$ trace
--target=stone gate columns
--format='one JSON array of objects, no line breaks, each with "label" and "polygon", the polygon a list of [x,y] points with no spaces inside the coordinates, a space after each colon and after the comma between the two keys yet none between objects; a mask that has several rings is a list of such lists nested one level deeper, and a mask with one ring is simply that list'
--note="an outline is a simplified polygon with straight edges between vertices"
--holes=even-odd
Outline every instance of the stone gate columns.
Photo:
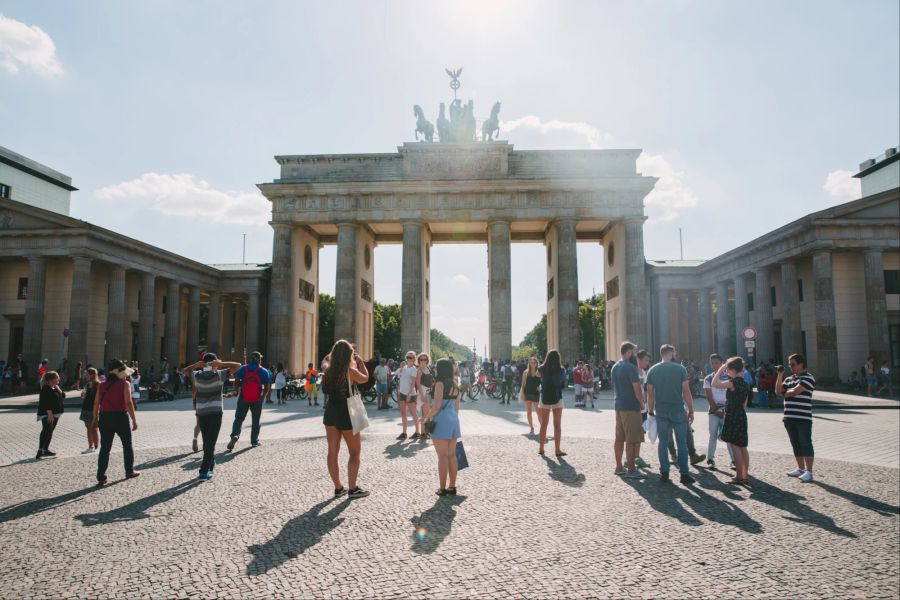
[{"label": "stone gate columns", "polygon": [[657,294],[656,303],[657,307],[656,340],[655,348],[649,349],[654,359],[658,357],[659,347],[664,344],[669,344],[673,343],[672,336],[669,307],[670,303],[668,289],[658,289]]},{"label": "stone gate columns", "polygon": [[169,280],[167,285],[166,300],[165,331],[165,342],[166,356],[171,367],[178,367],[181,361],[180,335],[181,323],[181,294],[179,281]]},{"label": "stone gate columns", "polygon": [[143,273],[141,286],[139,312],[138,343],[138,359],[142,370],[147,370],[154,358],[154,346],[155,340],[154,336],[155,316],[154,312],[156,291],[155,285],[156,277],[151,273]]},{"label": "stone gate columns", "polygon": [[749,317],[747,287],[746,280],[743,275],[738,275],[734,280],[735,333],[736,355],[746,357],[747,355],[744,345],[742,334],[743,329],[749,324]]},{"label": "stone gate columns", "polygon": [[796,263],[784,260],[781,264],[782,344],[783,356],[776,357],[776,361],[780,364],[784,364],[788,355],[802,351],[801,344],[801,321],[799,304]]},{"label": "stone gate columns", "polygon": [[[292,264],[292,227],[286,224],[274,223],[273,255],[269,293],[268,328],[267,340],[268,360],[274,363],[283,362],[291,364],[294,372],[298,372],[295,364],[290,362],[289,345],[291,333],[290,321]],[[210,337],[213,331],[210,327]]]},{"label": "stone gate columns", "polygon": [[689,294],[681,291],[677,296],[677,303],[678,309],[677,316],[677,331],[676,356],[678,360],[688,359],[692,358],[691,335],[691,320],[690,301]]},{"label": "stone gate columns", "polygon": [[823,250],[813,253],[813,270],[815,309],[816,335],[817,357],[814,374],[817,380],[827,384],[833,383],[838,378],[838,368],[836,322],[834,302],[832,259],[831,251]]},{"label": "stone gate columns", "polygon": [[713,351],[712,318],[710,295],[710,290],[702,287],[699,291],[698,303],[699,325],[699,348],[696,359],[701,367],[705,364],[709,356]]},{"label": "stone gate columns", "polygon": [[247,317],[246,304],[242,299],[238,299],[234,304],[234,342],[235,352],[243,363],[245,357],[251,350],[247,349],[246,344],[246,327]]},{"label": "stone gate columns", "polygon": [[401,310],[401,351],[405,353],[410,350],[430,352],[430,255],[430,232],[422,222],[404,222],[403,227]]},{"label": "stone gate columns", "polygon": [[734,355],[733,333],[730,322],[728,306],[728,291],[729,287],[727,281],[721,281],[716,284],[716,327],[717,337],[715,351],[727,358]]},{"label": "stone gate columns", "polygon": [[[27,291],[25,310],[23,340],[23,356],[27,369],[28,376],[32,377],[36,375],[37,366],[43,357],[42,355],[43,327],[45,317],[44,313],[46,280],[46,259],[42,257],[34,257],[29,259],[29,265]],[[29,386],[34,382],[28,381]]]},{"label": "stone gate columns", "polygon": [[774,337],[773,310],[771,298],[771,282],[768,267],[763,267],[755,271],[754,319],[757,332],[757,337],[753,363],[758,365],[761,361],[766,360],[774,356]]},{"label": "stone gate columns", "polygon": [[[305,228],[299,227],[291,231],[292,262],[289,288],[290,304],[290,318],[274,325],[269,315],[269,330],[276,326],[290,331],[288,349],[290,355],[277,359],[270,357],[273,363],[284,362],[285,368],[294,373],[304,372],[310,362],[318,367],[321,358],[331,349],[319,348],[318,332],[319,256],[320,241],[317,236]],[[248,345],[253,346],[254,313],[258,319],[258,311],[253,311],[254,296],[251,291],[248,341]]]},{"label": "stone gate columns", "polygon": [[[87,353],[88,347],[87,343],[89,314],[89,305],[91,285],[91,275],[92,259],[82,256],[73,256],[74,265],[72,279],[69,320],[68,361],[73,368],[80,360],[85,368],[91,359]],[[93,362],[102,361],[104,357],[93,357]]]},{"label": "stone gate columns", "polygon": [[218,353],[220,349],[222,314],[222,302],[220,293],[217,291],[211,291],[209,295],[208,312],[207,339],[207,348],[209,352]]},{"label": "stone gate columns", "polygon": [[887,314],[886,297],[884,283],[884,271],[881,250],[870,250],[865,252],[864,257],[865,290],[866,304],[866,318],[869,346],[869,352],[875,361],[876,368],[880,367],[881,362],[889,358],[889,348]]},{"label": "stone gate columns", "polygon": [[643,240],[643,219],[624,222],[624,255],[625,287],[624,292],[625,332],[626,338],[633,342],[639,347],[645,347],[648,339],[648,324],[646,300],[646,282],[644,249]]},{"label": "stone gate columns", "polygon": [[[547,335],[548,349],[557,348],[560,352],[563,361],[575,363],[583,354],[580,342],[580,328],[578,310],[578,286],[575,220],[559,220],[551,224],[545,242],[550,251],[551,259],[548,268]],[[555,247],[555,257],[551,256]],[[554,288],[552,297],[550,287]]]},{"label": "stone gate columns", "polygon": [[[511,358],[512,350],[511,325],[511,268],[510,225],[509,221],[491,221],[488,225],[489,308],[489,357],[502,360]],[[550,315],[548,313],[548,349],[553,348],[549,333]]]},{"label": "stone gate columns", "polygon": [[260,299],[259,290],[254,290],[249,293],[247,321],[246,344],[249,353],[260,349],[259,343]]},{"label": "stone gate columns", "polygon": [[335,292],[335,339],[343,338],[355,343],[359,354],[367,359],[374,355],[373,311],[374,307],[374,263],[372,255],[374,251],[374,235],[362,225],[357,223],[339,223],[338,227],[337,244],[337,274]]},{"label": "stone gate columns", "polygon": [[124,360],[128,360],[126,349],[125,311],[126,273],[125,268],[119,265],[110,265],[109,304],[106,329],[107,335],[107,359],[118,358]]},{"label": "stone gate columns", "polygon": [[235,353],[235,321],[234,298],[229,295],[225,295],[223,299],[223,311],[220,344],[220,353],[229,360],[233,360],[236,358]]},{"label": "stone gate columns", "polygon": [[199,343],[200,311],[201,296],[200,289],[195,286],[189,286],[189,293],[187,319],[186,352],[185,360],[190,363],[195,361],[197,357]]}]

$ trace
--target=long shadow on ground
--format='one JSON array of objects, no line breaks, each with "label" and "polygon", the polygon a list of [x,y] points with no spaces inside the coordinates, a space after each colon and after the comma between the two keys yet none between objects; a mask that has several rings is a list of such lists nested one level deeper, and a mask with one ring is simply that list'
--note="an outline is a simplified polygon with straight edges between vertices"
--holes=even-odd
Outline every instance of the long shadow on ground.
[{"label": "long shadow on ground", "polygon": [[[252,446],[248,446],[236,451],[227,451],[221,452],[215,455],[214,466],[219,466],[233,460],[242,454],[253,449]],[[181,465],[181,469],[188,470],[198,469],[202,461],[202,449],[198,456],[195,457],[188,461],[185,462]]]},{"label": "long shadow on ground", "polygon": [[802,502],[805,497],[772,485],[756,478],[750,476],[749,488],[751,492],[750,498],[791,514],[782,518],[795,522],[820,528],[842,537],[857,538],[856,534],[837,525],[831,517],[815,510]]},{"label": "long shadow on ground", "polygon": [[383,454],[387,459],[406,458],[410,458],[414,456],[421,450],[427,448],[427,441],[419,439],[409,443],[405,443],[402,441],[398,441],[385,447]]},{"label": "long shadow on ground", "polygon": [[[25,501],[0,509],[0,523],[3,523],[56,508],[72,502],[86,495],[99,489],[96,485],[92,485],[82,489],[69,492],[50,498],[37,499]],[[105,487],[113,485],[120,482],[113,482]]]},{"label": "long shadow on ground", "polygon": [[188,457],[193,453],[188,452],[179,454],[167,456],[148,461],[134,467],[139,470],[146,470],[160,467],[168,465]]},{"label": "long shadow on ground", "polygon": [[450,533],[456,513],[454,507],[458,506],[465,500],[465,496],[445,496],[438,498],[434,505],[418,516],[410,520],[414,527],[411,538],[412,542],[411,549],[417,554],[429,554],[434,552]]},{"label": "long shadow on ground", "polygon": [[348,507],[351,501],[347,498],[331,507],[328,511],[322,512],[326,506],[336,501],[333,497],[315,505],[305,513],[294,518],[287,522],[273,539],[263,544],[249,546],[248,551],[254,556],[246,570],[248,577],[261,575],[300,555],[320,542],[322,538],[341,524],[344,519],[339,517],[340,513]]},{"label": "long shadow on ground", "polygon": [[586,480],[586,476],[582,473],[578,473],[576,469],[562,457],[558,458],[558,464],[545,455],[540,456],[545,462],[549,470],[548,475],[554,480],[571,487],[579,487],[583,486]]},{"label": "long shadow on ground", "polygon": [[894,516],[900,514],[900,507],[883,502],[870,497],[832,486],[826,483],[816,480],[814,484],[829,492],[845,499],[860,507],[873,511],[883,516]]},{"label": "long shadow on ground", "polygon": [[76,515],[75,519],[81,521],[84,526],[91,526],[143,519],[151,517],[145,512],[150,508],[171,500],[193,488],[201,482],[194,480],[190,480],[127,504],[109,511]]}]

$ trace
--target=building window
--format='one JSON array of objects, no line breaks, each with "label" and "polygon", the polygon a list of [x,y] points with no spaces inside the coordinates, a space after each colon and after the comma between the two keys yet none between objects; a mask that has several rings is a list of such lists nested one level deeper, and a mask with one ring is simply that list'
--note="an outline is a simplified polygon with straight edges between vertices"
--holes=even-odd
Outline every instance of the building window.
[{"label": "building window", "polygon": [[17,300],[27,300],[28,278],[19,278],[18,283]]},{"label": "building window", "polygon": [[801,353],[806,361],[808,360],[806,331],[801,329]]},{"label": "building window", "polygon": [[896,368],[900,367],[900,324],[889,324],[889,345],[891,356],[891,362],[892,368]]},{"label": "building window", "polygon": [[11,194],[11,187],[6,184],[0,183],[0,198],[9,199]]},{"label": "building window", "polygon": [[752,292],[747,293],[747,301],[748,311],[754,311],[754,296]]},{"label": "building window", "polygon": [[167,304],[167,296],[163,296],[162,299],[162,314],[166,314]]},{"label": "building window", "polygon": [[777,304],[777,300],[776,287],[771,285],[770,290],[770,294],[771,306],[776,308]]},{"label": "building window", "polygon": [[802,279],[799,280],[797,280],[798,288],[798,296],[799,302],[804,302],[803,281]]},{"label": "building window", "polygon": [[884,270],[884,276],[885,294],[900,294],[900,270]]},{"label": "building window", "polygon": [[138,290],[137,299],[137,308],[140,309],[141,303],[141,296],[142,290]]}]

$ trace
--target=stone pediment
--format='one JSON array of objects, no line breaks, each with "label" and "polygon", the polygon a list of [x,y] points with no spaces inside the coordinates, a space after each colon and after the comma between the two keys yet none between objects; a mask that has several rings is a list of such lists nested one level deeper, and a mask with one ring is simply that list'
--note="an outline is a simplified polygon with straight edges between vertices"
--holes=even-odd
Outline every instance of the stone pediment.
[{"label": "stone pediment", "polygon": [[0,204],[0,231],[19,230],[40,230],[78,227],[84,224],[81,221],[32,206],[9,200],[3,200]]},{"label": "stone pediment", "polygon": [[900,220],[900,197],[893,198],[880,202],[862,206],[858,208],[839,215],[834,215],[845,219],[858,220],[889,219]]}]

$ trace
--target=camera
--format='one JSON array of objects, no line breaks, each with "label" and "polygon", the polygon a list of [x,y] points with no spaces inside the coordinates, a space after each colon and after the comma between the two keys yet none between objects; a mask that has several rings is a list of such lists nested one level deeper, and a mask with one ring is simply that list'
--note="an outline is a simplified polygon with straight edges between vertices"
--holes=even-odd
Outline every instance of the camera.
[{"label": "camera", "polygon": [[782,365],[777,365],[776,368],[777,372],[783,372],[784,370],[784,366]]}]

